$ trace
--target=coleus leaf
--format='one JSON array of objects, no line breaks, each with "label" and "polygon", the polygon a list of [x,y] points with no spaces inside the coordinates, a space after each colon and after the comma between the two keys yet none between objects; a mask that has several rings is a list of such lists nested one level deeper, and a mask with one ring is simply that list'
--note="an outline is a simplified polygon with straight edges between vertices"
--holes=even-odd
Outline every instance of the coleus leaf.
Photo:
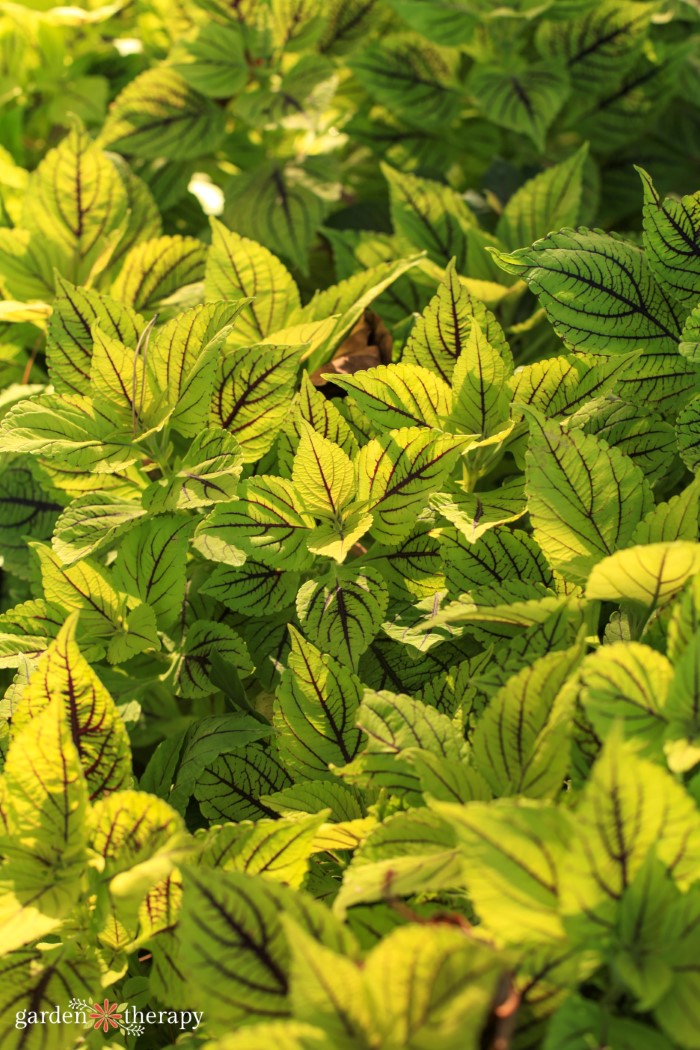
[{"label": "coleus leaf", "polygon": [[225,431],[211,427],[195,436],[185,454],[176,461],[171,475],[152,484],[143,496],[144,507],[155,513],[162,511],[179,509],[183,510],[207,507],[214,503],[231,500],[237,492],[238,480],[243,465],[240,447],[234,436]]},{"label": "coleus leaf", "polygon": [[531,425],[530,444],[526,459],[526,487],[535,537],[553,567],[578,578],[585,577],[595,563],[630,541],[637,523],[653,504],[650,489],[639,468],[620,452],[594,437],[575,431],[562,432],[555,424],[546,424],[529,409],[528,417]]},{"label": "coleus leaf", "polygon": [[360,680],[332,657],[324,655],[290,625],[292,647],[281,683],[277,691],[274,710],[274,724],[279,734],[278,745],[288,767],[297,778],[310,777],[332,780],[333,774],[329,770],[330,765],[342,765],[352,760],[360,745],[360,734],[354,723],[360,702]]},{"label": "coleus leaf", "polygon": [[303,632],[314,639],[320,650],[356,669],[359,658],[379,631],[387,610],[388,594],[381,575],[372,567],[359,569],[353,564],[333,570],[327,579],[307,581],[299,590],[296,600],[297,613]]},{"label": "coleus leaf", "polygon": [[475,66],[469,79],[469,87],[482,113],[499,126],[521,133],[527,134],[541,152],[544,148],[547,130],[565,102],[569,91],[569,83],[566,74],[549,63],[531,63],[522,70],[510,70],[484,63]]},{"label": "coleus leaf", "polygon": [[350,376],[333,375],[332,379],[335,385],[347,391],[379,431],[397,429],[403,426],[423,426],[440,428],[452,410],[452,396],[449,387],[435,374],[420,366],[398,363],[359,371]]},{"label": "coleus leaf", "polygon": [[299,585],[298,573],[284,571],[248,558],[244,565],[239,567],[220,565],[216,567],[201,588],[201,592],[214,598],[233,611],[255,616],[272,615],[293,605]]},{"label": "coleus leaf", "polygon": [[121,544],[114,568],[114,582],[128,595],[147,604],[154,611],[160,629],[168,629],[179,618],[185,598],[186,578],[186,559],[189,535],[194,525],[190,518],[173,514],[163,514],[134,526]]},{"label": "coleus leaf", "polygon": [[266,797],[292,786],[292,779],[276,748],[252,742],[244,747],[232,749],[207,765],[197,778],[194,793],[204,815],[214,821],[228,820],[239,821],[275,816],[276,811]]},{"label": "coleus leaf", "polygon": [[509,421],[510,396],[508,382],[512,373],[510,354],[503,356],[489,343],[476,320],[474,320],[455,366],[452,379],[454,402],[450,420],[463,432],[486,438],[504,429]]},{"label": "coleus leaf", "polygon": [[583,188],[583,173],[588,154],[588,145],[586,144],[564,161],[548,168],[528,181],[510,197],[497,224],[496,234],[506,247],[511,250],[536,240],[538,236],[553,230],[577,225],[580,218]]},{"label": "coleus leaf", "polygon": [[28,190],[29,194],[22,216],[22,225],[47,241],[59,244],[65,253],[70,275],[78,283],[87,279],[93,266],[121,228],[127,212],[127,195],[115,164],[90,139],[84,129],[76,126],[57,148],[48,152],[32,176]]},{"label": "coleus leaf", "polygon": [[288,318],[300,304],[297,285],[282,263],[266,248],[228,229],[216,220],[212,220],[212,246],[207,255],[205,282],[205,293],[208,300],[223,299],[232,300],[251,299],[239,320],[232,342],[242,344],[255,343],[284,328]]},{"label": "coleus leaf", "polygon": [[48,327],[46,355],[49,374],[57,393],[85,395],[90,393],[90,372],[93,349],[92,327],[96,324],[108,339],[115,339],[127,346],[135,348],[144,325],[143,319],[129,307],[92,289],[76,286],[57,274],[56,279],[57,295]]},{"label": "coleus leaf", "polygon": [[444,565],[445,579],[451,593],[457,595],[499,584],[507,580],[517,580],[539,582],[549,587],[553,581],[552,572],[540,548],[534,539],[525,531],[496,528],[486,532],[476,541],[469,540],[459,529],[442,529],[437,537]]},{"label": "coleus leaf", "polygon": [[201,860],[205,863],[227,871],[236,871],[256,875],[297,888],[301,886],[308,871],[315,837],[327,817],[327,811],[291,819],[279,818],[273,821],[262,820],[252,826],[230,824],[210,831]]},{"label": "coleus leaf", "polygon": [[166,157],[179,158],[199,157],[217,145],[224,132],[223,112],[215,104],[192,88],[175,69],[160,66],[143,72],[122,90],[113,103],[99,140],[102,145],[109,146],[124,154],[148,158]]},{"label": "coleus leaf", "polygon": [[186,698],[195,698],[205,696],[212,692],[211,667],[213,654],[232,664],[243,677],[251,674],[254,668],[244,641],[230,626],[215,621],[197,620],[188,629],[180,661],[177,666],[175,675],[179,694]]},{"label": "coleus leaf", "polygon": [[507,360],[510,354],[502,329],[491,312],[460,283],[454,260],[448,266],[437,292],[417,321],[404,350],[402,361],[418,365],[440,376],[447,383],[451,385],[456,364],[465,346],[474,322],[478,323],[487,342]]},{"label": "coleus leaf", "polygon": [[91,799],[122,789],[131,783],[131,751],[125,726],[111,697],[81,653],[75,640],[78,615],[74,613],[67,620],[40,660],[30,678],[21,700],[13,712],[13,729],[19,731],[59,698],[82,766]]},{"label": "coleus leaf", "polygon": [[[319,435],[338,446],[352,459],[358,450],[357,440],[352,429],[340,413],[333,402],[320,393],[311,381],[307,373],[302,372],[300,387],[292,410],[279,436],[278,451],[280,466],[291,474],[292,461],[304,431],[303,423],[308,423]],[[334,381],[343,377],[334,376]]]},{"label": "coleus leaf", "polygon": [[644,243],[649,264],[656,278],[677,302],[688,308],[694,307],[700,295],[700,241],[697,232],[700,215],[700,199],[698,195],[686,196],[678,201],[668,199],[663,201],[655,189],[651,177],[642,169],[638,168],[644,190]]},{"label": "coleus leaf", "polygon": [[677,595],[686,583],[700,568],[700,544],[686,541],[672,541],[629,547],[603,559],[592,569],[585,592],[588,598],[609,601],[629,601],[638,603],[651,611],[665,604]]},{"label": "coleus leaf", "polygon": [[164,236],[145,241],[134,246],[125,257],[123,265],[111,291],[115,298],[139,311],[147,312],[153,311],[170,297],[182,289],[202,281],[206,256],[206,247],[194,237]]},{"label": "coleus leaf", "polygon": [[146,513],[140,505],[98,490],[84,495],[73,501],[63,512],[56,523],[52,543],[53,548],[65,565],[84,559],[118,538]]},{"label": "coleus leaf", "polygon": [[433,492],[438,489],[451,470],[461,451],[469,443],[469,438],[452,436],[426,428],[413,427],[395,430],[371,442],[360,451],[357,460],[358,495],[365,503],[374,520],[371,530],[372,535],[381,542],[393,544],[407,536],[413,528],[420,513],[426,506]]},{"label": "coleus leaf", "polygon": [[240,444],[244,462],[255,462],[269,450],[289,411],[289,401],[293,395],[300,359],[300,347],[257,345],[252,347],[230,349],[222,356],[214,386],[211,418],[214,425],[232,434]]},{"label": "coleus leaf", "polygon": [[460,106],[459,94],[453,81],[453,74],[444,54],[424,42],[417,44],[410,39],[396,37],[385,43],[372,43],[354,56],[351,63],[355,75],[360,77],[370,93],[380,102],[400,114],[407,123],[421,127],[433,119],[448,125],[456,116]]},{"label": "coleus leaf", "polygon": [[638,348],[661,353],[676,350],[683,318],[681,311],[656,282],[643,251],[632,243],[598,231],[581,228],[561,230],[509,255],[494,252],[494,256],[504,269],[522,277],[538,297],[558,335],[571,350],[612,353],[627,353]]}]

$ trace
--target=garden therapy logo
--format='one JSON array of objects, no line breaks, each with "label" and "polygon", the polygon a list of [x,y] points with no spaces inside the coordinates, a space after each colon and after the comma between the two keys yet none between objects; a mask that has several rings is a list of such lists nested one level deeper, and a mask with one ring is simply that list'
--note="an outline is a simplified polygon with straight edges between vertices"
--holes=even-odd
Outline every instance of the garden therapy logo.
[{"label": "garden therapy logo", "polygon": [[117,1031],[124,1035],[141,1036],[148,1026],[161,1024],[176,1025],[181,1031],[198,1029],[203,1019],[203,1012],[168,1010],[140,1010],[129,1005],[114,1003],[105,998],[102,1003],[91,1003],[75,997],[69,1001],[66,1010],[57,1005],[51,1010],[38,1011],[24,1010],[16,1012],[15,1027],[21,1029],[40,1024],[58,1025],[75,1024],[101,1031],[106,1034]]}]

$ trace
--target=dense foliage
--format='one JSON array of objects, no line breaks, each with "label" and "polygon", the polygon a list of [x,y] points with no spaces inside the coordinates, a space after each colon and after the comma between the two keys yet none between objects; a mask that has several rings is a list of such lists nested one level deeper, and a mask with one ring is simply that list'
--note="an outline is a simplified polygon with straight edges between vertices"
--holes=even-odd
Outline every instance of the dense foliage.
[{"label": "dense foliage", "polygon": [[[0,1039],[4,1048],[208,1046],[212,1050],[699,1050],[700,1023],[700,191],[694,144],[700,131],[699,4],[621,0],[160,0],[54,8],[40,1],[0,5],[0,291],[0,667],[4,676],[0,738]],[[195,1032],[166,1021],[136,1032],[16,1023],[17,1014],[105,1000],[145,1009],[205,1012]]]}]

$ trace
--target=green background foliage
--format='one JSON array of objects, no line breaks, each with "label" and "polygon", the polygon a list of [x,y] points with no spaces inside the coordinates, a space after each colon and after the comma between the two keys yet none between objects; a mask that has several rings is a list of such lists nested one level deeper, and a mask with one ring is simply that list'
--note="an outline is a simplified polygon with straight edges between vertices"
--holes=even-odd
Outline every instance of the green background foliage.
[{"label": "green background foliage", "polygon": [[[698,1050],[700,1043],[700,301],[700,47],[698,3],[625,0],[158,0],[63,6],[0,3],[0,763],[0,1041],[11,1050],[99,1047],[322,1050]],[[137,1034],[15,1024],[15,1012],[107,999],[144,1009],[205,1011],[201,1029],[183,1034],[167,1023]]]}]

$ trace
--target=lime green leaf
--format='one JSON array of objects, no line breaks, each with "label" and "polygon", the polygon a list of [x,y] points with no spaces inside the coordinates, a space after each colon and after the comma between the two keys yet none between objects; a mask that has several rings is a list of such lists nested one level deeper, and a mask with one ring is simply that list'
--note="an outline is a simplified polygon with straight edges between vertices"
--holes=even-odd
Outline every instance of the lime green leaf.
[{"label": "lime green leaf", "polygon": [[682,313],[656,282],[643,251],[632,243],[598,231],[582,228],[559,231],[509,255],[493,254],[503,268],[522,277],[537,296],[555,330],[570,350],[626,354],[639,348],[658,352],[676,352],[682,324]]},{"label": "lime green leaf", "polygon": [[244,88],[247,82],[249,70],[246,62],[243,35],[235,25],[223,26],[212,22],[201,26],[193,40],[184,42],[174,54],[173,68],[197,91],[210,98],[231,98]]},{"label": "lime green leaf", "polygon": [[38,658],[48,646],[50,640],[56,637],[65,619],[65,613],[60,606],[39,599],[25,602],[0,615],[0,667],[9,667],[22,665],[24,656],[31,661]]},{"label": "lime green leaf", "polygon": [[476,65],[469,79],[469,87],[483,115],[500,126],[529,136],[539,150],[544,151],[547,130],[562,107],[569,92],[569,83],[566,75],[548,63],[532,63],[522,71],[484,64]]},{"label": "lime green leaf", "polygon": [[266,821],[262,820],[251,826],[241,823],[235,825],[229,824],[210,830],[201,862],[229,871],[245,872],[251,875],[259,875],[297,888],[302,884],[307,873],[315,836],[326,818],[327,812],[314,815]]},{"label": "lime green leaf", "polygon": [[275,816],[277,812],[267,800],[268,795],[288,788],[293,782],[277,750],[258,743],[249,743],[245,747],[231,748],[219,758],[209,761],[204,769],[198,774],[194,792],[203,814],[212,821],[232,820],[239,821]]},{"label": "lime green leaf", "polygon": [[645,645],[629,642],[604,646],[586,658],[580,669],[581,688],[579,697],[591,725],[601,739],[606,739],[614,722],[620,718],[626,736],[632,738],[644,747],[642,753],[653,759],[660,754],[667,723],[666,700],[674,670],[666,657]]},{"label": "lime green leaf", "polygon": [[201,588],[201,592],[214,598],[231,610],[254,616],[272,615],[293,605],[299,585],[299,577],[297,573],[288,572],[248,559],[242,567],[232,567],[225,565],[216,566]]},{"label": "lime green leaf", "polygon": [[676,422],[676,430],[679,454],[689,470],[696,472],[700,466],[700,396],[696,396],[681,410]]},{"label": "lime green leaf", "polygon": [[112,699],[81,653],[75,641],[77,615],[73,614],[50,645],[33,672],[19,704],[13,713],[13,727],[19,730],[35,718],[57,698],[61,701],[74,745],[80,758],[91,799],[127,787],[131,780],[131,751],[125,726]]},{"label": "lime green leaf", "polygon": [[414,30],[439,45],[449,47],[465,43],[470,39],[478,23],[471,4],[462,0],[390,0],[390,5],[403,20]]},{"label": "lime green leaf", "polygon": [[496,528],[486,533],[474,542],[468,540],[460,530],[447,528],[440,531],[439,544],[444,564],[445,578],[450,592],[455,596],[502,583],[507,580],[517,580],[539,582],[550,587],[553,581],[552,573],[540,549],[531,536],[522,531]]},{"label": "lime green leaf", "polygon": [[574,930],[576,922],[584,924],[594,921],[596,930],[613,921],[620,897],[640,869],[651,850],[667,866],[681,886],[693,878],[700,848],[696,807],[690,795],[661,767],[637,756],[635,743],[622,741],[620,734],[613,732],[609,737],[585,787],[575,813],[575,833],[565,857],[561,890],[562,911]]},{"label": "lime green leaf", "polygon": [[334,922],[324,906],[301,894],[261,878],[240,873],[189,868],[184,871],[184,890],[180,933],[183,957],[191,959],[193,984],[206,1015],[210,1033],[227,1032],[242,1022],[286,1016],[290,1013],[288,994],[289,949],[281,929],[280,913],[284,912],[333,948],[346,949],[350,938]]},{"label": "lime green leaf", "polygon": [[[303,423],[307,423],[322,437],[338,446],[353,459],[358,450],[357,440],[350,426],[340,413],[332,401],[325,397],[311,382],[307,373],[303,372],[301,378],[301,385],[293,408],[280,435],[278,450],[280,465],[291,474],[292,462],[304,430]],[[334,381],[342,377],[334,375]]]},{"label": "lime green leaf", "polygon": [[500,944],[558,939],[563,933],[559,912],[562,864],[569,848],[573,829],[569,814],[546,803],[527,803],[505,800],[497,802],[471,802],[462,806],[450,803],[432,802],[431,807],[453,828],[465,858],[464,878],[476,910],[486,928]]},{"label": "lime green leaf", "polygon": [[290,626],[292,649],[275,699],[274,720],[280,751],[290,770],[298,777],[314,776],[321,779],[332,779],[333,775],[328,769],[331,764],[341,765],[351,761],[360,746],[360,733],[355,724],[360,701],[360,682],[351,672],[331,657],[324,655]]},{"label": "lime green leaf", "polygon": [[572,425],[581,427],[585,434],[593,434],[606,441],[611,448],[615,448],[627,455],[642,471],[650,484],[655,484],[668,475],[676,455],[676,437],[673,427],[646,407],[636,406],[609,396],[591,401],[573,416]]},{"label": "lime green leaf", "polygon": [[246,645],[237,633],[225,624],[213,621],[197,620],[190,627],[187,633],[183,653],[177,668],[177,684],[180,695],[190,699],[209,695],[216,691],[210,677],[212,655],[232,664],[243,678],[250,675],[254,669]]},{"label": "lime green leaf", "polygon": [[408,173],[401,173],[384,164],[381,169],[389,185],[391,209],[394,229],[417,248],[427,250],[430,258],[439,265],[444,266],[446,260],[455,258],[457,271],[467,270],[468,246],[467,231],[477,226],[476,219],[462,197],[449,187],[437,182]]},{"label": "lime green leaf", "polygon": [[419,365],[437,374],[447,383],[451,383],[456,364],[462,353],[474,323],[478,324],[487,342],[509,362],[510,356],[504,334],[499,324],[487,308],[467,290],[458,277],[455,265],[451,261],[446,270],[444,279],[435,295],[416,324],[406,345],[402,360],[407,363]]},{"label": "lime green leaf", "polygon": [[207,247],[200,241],[192,237],[165,236],[138,243],[126,256],[120,273],[113,286],[112,293],[114,297],[140,311],[154,311],[159,305],[181,289],[202,281]]},{"label": "lime green leaf", "polygon": [[388,592],[380,574],[373,568],[358,569],[353,564],[333,571],[327,580],[308,580],[299,591],[296,602],[297,613],[302,630],[315,641],[321,650],[355,668],[360,656],[378,633],[387,610]]},{"label": "lime green leaf", "polygon": [[295,282],[284,266],[268,249],[230,230],[212,218],[212,245],[207,256],[205,283],[205,292],[208,300],[251,298],[250,302],[239,319],[233,341],[242,345],[259,341],[283,328],[292,312],[299,307],[299,294]]},{"label": "lime green leaf", "polygon": [[686,196],[678,200],[667,199],[663,202],[655,189],[650,176],[642,169],[638,168],[644,190],[644,243],[649,264],[657,280],[680,303],[690,308],[696,305],[700,294],[700,242],[697,231],[700,220],[700,195]]},{"label": "lime green leaf", "polygon": [[196,437],[207,423],[217,365],[217,354],[234,328],[236,319],[245,302],[232,303],[220,302],[198,306],[179,314],[159,329],[149,341],[145,356],[146,370],[153,397],[158,407],[155,411],[161,414],[167,409],[171,413],[170,422],[174,429],[186,437]]},{"label": "lime green leaf", "polygon": [[693,364],[697,364],[700,359],[700,307],[695,307],[686,319],[680,338],[679,349],[680,354]]},{"label": "lime green leaf", "polygon": [[285,479],[266,475],[258,475],[242,483],[239,487],[236,501],[217,508],[198,527],[194,545],[206,558],[235,567],[241,565],[247,555],[275,568],[295,570],[305,567],[310,560],[305,546],[314,528],[314,519],[299,509],[299,502],[291,482]]},{"label": "lime green leaf", "polygon": [[652,1028],[633,1020],[612,1016],[610,1012],[598,1003],[570,994],[553,1016],[549,1026],[543,1050],[586,1050],[597,1043],[606,1043],[622,1050],[672,1050],[672,1044],[665,1039],[656,1027]]},{"label": "lime green leaf", "polygon": [[550,167],[524,184],[508,201],[496,227],[496,235],[509,250],[531,243],[544,234],[567,226],[575,226],[579,221],[582,202],[584,166],[588,155],[587,143],[565,161]]},{"label": "lime green leaf", "polygon": [[344,511],[354,499],[355,480],[353,462],[340,447],[317,433],[310,424],[303,423],[300,443],[293,462],[292,481],[304,511],[322,520],[326,519],[341,522]]},{"label": "lime green leaf", "polygon": [[120,536],[144,515],[145,511],[137,504],[98,490],[75,499],[63,512],[56,523],[52,544],[54,550],[66,566],[89,556]]},{"label": "lime green leaf", "polygon": [[269,450],[289,411],[289,403],[294,392],[300,357],[300,347],[257,345],[252,347],[229,349],[221,359],[218,375],[215,382],[211,415],[214,425],[233,434],[241,446],[244,462],[255,462]]},{"label": "lime green leaf", "polygon": [[125,154],[151,159],[160,157],[183,159],[198,157],[209,152],[217,146],[224,132],[224,115],[220,108],[192,88],[175,69],[160,66],[146,71],[138,76],[122,90],[112,104],[100,137],[100,143]]},{"label": "lime green leaf", "polygon": [[185,568],[189,534],[192,524],[189,518],[172,514],[159,516],[134,526],[121,544],[114,568],[114,582],[127,594],[148,604],[153,610],[162,629],[170,627],[180,616],[185,596],[186,579]]},{"label": "lime green leaf", "polygon": [[372,423],[381,431],[395,429],[405,426],[423,426],[441,428],[452,409],[452,394],[446,383],[438,376],[421,366],[400,363],[389,365],[383,365],[357,372],[350,376],[336,375],[329,376],[335,385],[347,390]]},{"label": "lime green leaf", "polygon": [[637,523],[652,506],[651,491],[641,471],[622,453],[594,437],[575,431],[562,432],[556,424],[546,424],[534,414],[530,414],[531,434],[526,461],[526,487],[535,537],[552,566],[579,579],[587,574],[596,562],[630,541]]},{"label": "lime green leaf", "polygon": [[489,343],[476,320],[474,320],[454,369],[452,381],[454,404],[450,419],[464,432],[487,438],[505,428],[509,420],[510,397],[508,383],[512,370],[509,354],[507,360]]},{"label": "lime green leaf", "polygon": [[92,326],[96,323],[105,335],[135,349],[144,322],[131,308],[93,290],[75,286],[57,274],[56,281],[58,293],[48,327],[46,352],[48,371],[56,392],[72,394],[88,394],[91,362],[93,350]]},{"label": "lime green leaf", "polygon": [[476,1045],[491,1008],[502,965],[496,953],[464,935],[463,931],[442,924],[426,926],[411,924],[397,929],[381,941],[365,962],[364,979],[372,1000],[373,1027],[380,1045],[388,1050],[419,1050],[423,1047],[440,1046],[454,1050],[465,1045]]},{"label": "lime green leaf", "polygon": [[450,67],[443,52],[426,44],[397,36],[384,43],[372,43],[356,52],[351,59],[351,68],[371,95],[381,104],[387,106],[409,124],[421,128],[435,121],[447,126],[457,115],[461,106],[461,99]]},{"label": "lime green leaf", "polygon": [[659,504],[649,512],[637,526],[632,538],[632,545],[640,545],[675,540],[695,541],[698,537],[699,531],[698,523],[700,507],[698,502],[700,498],[700,479],[696,478],[693,482],[667,502]]},{"label": "lime green leaf", "polygon": [[569,770],[569,755],[568,738],[572,713],[570,704],[560,702],[560,694],[582,655],[580,646],[563,652],[552,653],[542,657],[507,681],[479,720],[472,738],[472,755],[474,764],[497,798],[515,795],[536,798],[555,797],[560,791]]},{"label": "lime green leaf", "polygon": [[217,428],[208,428],[195,437],[186,453],[175,464],[173,473],[170,477],[154,483],[144,495],[144,506],[150,511],[195,509],[234,498],[238,486],[238,479],[243,465],[240,447],[233,435]]},{"label": "lime green leaf", "polygon": [[28,452],[59,460],[67,468],[103,473],[116,472],[140,459],[140,453],[129,434],[117,433],[114,423],[86,397],[41,395],[21,402],[7,413],[0,424],[0,447],[4,451]]},{"label": "lime green leaf", "polygon": [[378,541],[393,545],[411,532],[421,511],[426,507],[431,496],[444,482],[469,439],[465,437],[454,437],[431,429],[414,427],[398,429],[372,441],[361,450],[357,459],[358,495],[374,518],[371,533]]},{"label": "lime green leaf", "polygon": [[675,541],[631,547],[616,553],[598,563],[593,569],[588,580],[586,595],[589,599],[608,601],[634,601],[652,610],[673,599],[692,576],[700,570],[700,544],[683,541]]},{"label": "lime green leaf", "polygon": [[528,509],[523,483],[520,478],[507,479],[498,490],[473,493],[436,494],[431,496],[430,504],[465,536],[468,542],[474,543],[490,530],[500,525],[512,523],[522,518]]},{"label": "lime green leaf", "polygon": [[84,130],[76,127],[56,149],[49,151],[31,177],[23,215],[22,225],[46,241],[59,244],[69,260],[71,277],[78,283],[85,281],[113,234],[121,228],[127,209],[127,195],[115,165],[90,139]]},{"label": "lime green leaf", "polygon": [[639,55],[647,33],[652,12],[648,5],[627,0],[604,0],[593,5],[592,10],[583,12],[582,17],[571,20],[544,21],[537,32],[536,43],[542,57],[552,62],[565,64],[575,88],[590,97],[615,87]]},{"label": "lime green leaf", "polygon": [[0,917],[3,954],[54,929],[61,917],[68,914],[74,905],[76,891],[87,861],[86,837],[88,790],[61,699],[57,696],[43,712],[34,717],[14,738],[8,751],[3,774],[6,793],[2,806],[6,830],[2,844],[3,854],[7,858],[3,873],[5,892]]},{"label": "lime green leaf", "polygon": [[365,690],[357,722],[368,738],[366,748],[369,753],[382,753],[399,754],[406,750],[415,748],[433,753],[446,759],[458,759],[463,756],[464,744],[460,732],[447,716],[411,697],[386,691]]},{"label": "lime green leaf", "polygon": [[419,523],[408,537],[397,545],[393,544],[389,547],[374,545],[369,556],[365,560],[365,564],[375,565],[379,570],[386,581],[392,597],[420,599],[431,596],[444,587],[444,578],[437,537],[432,535],[430,523]]},{"label": "lime green leaf", "polygon": [[683,773],[697,765],[700,760],[700,723],[698,717],[700,706],[700,680],[698,674],[700,663],[700,636],[695,634],[676,663],[664,706],[664,715],[669,721],[664,748],[669,766],[672,771]]}]

